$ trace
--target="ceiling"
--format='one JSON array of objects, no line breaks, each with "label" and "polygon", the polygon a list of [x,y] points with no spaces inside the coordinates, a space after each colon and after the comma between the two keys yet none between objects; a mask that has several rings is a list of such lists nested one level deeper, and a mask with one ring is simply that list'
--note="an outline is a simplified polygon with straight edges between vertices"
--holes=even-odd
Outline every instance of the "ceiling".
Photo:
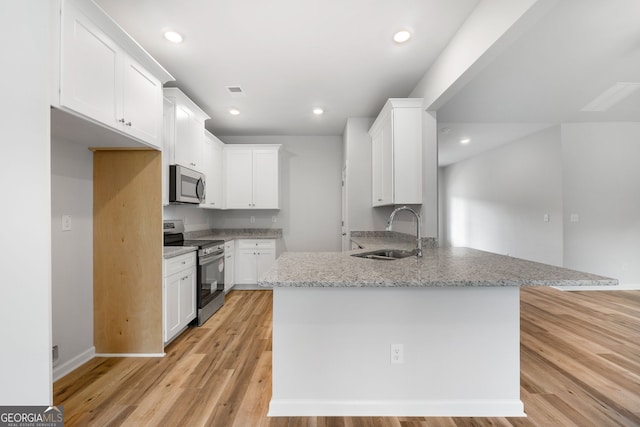
[{"label": "ceiling", "polygon": [[[212,117],[205,126],[216,135],[342,135],[347,117],[375,117],[388,97],[407,97],[476,5],[479,0],[348,0],[301,1],[297,0],[189,0],[181,3],[174,0],[95,0],[176,78],[174,85],[182,89]],[[640,117],[640,89],[605,111],[585,112],[580,109],[617,82],[640,82],[640,0],[558,0],[550,11],[507,47],[437,111],[439,134],[439,165],[451,164],[566,121],[638,121]],[[409,28],[414,35],[408,43],[399,46],[390,39],[399,28]],[[162,38],[163,31],[170,28],[183,34],[185,42],[173,45]],[[234,99],[225,87],[241,86],[247,97]],[[314,107],[324,108],[322,117],[311,114]],[[229,115],[229,107],[241,110],[238,116]],[[458,143],[464,137],[472,139],[468,145]]]},{"label": "ceiling", "polygon": [[[99,5],[177,79],[174,85],[180,88],[211,116],[205,127],[217,135],[342,135],[348,117],[372,117],[377,115],[387,98],[408,96],[425,72],[471,12],[479,0],[347,0],[326,0],[318,1],[282,0],[259,1],[251,0],[96,0]],[[392,41],[393,33],[404,28],[410,29],[414,37],[401,46]],[[172,45],[162,35],[167,28],[183,34],[184,42]],[[233,98],[226,86],[240,86],[247,97]],[[316,107],[323,108],[324,114],[318,117],[311,112]],[[238,108],[240,115],[229,115],[229,108]]]},{"label": "ceiling", "polygon": [[[588,103],[618,82],[640,82],[640,0],[559,0],[555,7],[522,36],[514,42],[437,112],[439,128],[439,164],[445,165],[470,157],[486,149],[490,149],[526,136],[545,128],[564,122],[603,121],[640,121],[640,89],[636,91],[605,111],[581,111]],[[464,136],[472,141],[464,146],[459,142]]]}]

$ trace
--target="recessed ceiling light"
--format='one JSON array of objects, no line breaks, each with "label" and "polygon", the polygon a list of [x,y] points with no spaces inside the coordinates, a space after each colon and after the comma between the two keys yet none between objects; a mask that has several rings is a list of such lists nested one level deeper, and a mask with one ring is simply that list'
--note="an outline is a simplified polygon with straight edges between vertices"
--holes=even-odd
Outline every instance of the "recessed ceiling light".
[{"label": "recessed ceiling light", "polygon": [[460,140],[461,145],[462,144],[466,144],[470,143],[471,139],[469,138],[464,138]]},{"label": "recessed ceiling light", "polygon": [[228,110],[231,115],[239,115],[240,113],[239,109],[231,108]]},{"label": "recessed ceiling light", "polygon": [[324,112],[325,111],[321,108],[314,108],[313,110],[313,114],[318,115],[322,115]]},{"label": "recessed ceiling light", "polygon": [[407,30],[400,30],[394,34],[393,39],[396,43],[404,43],[408,41],[411,37],[411,33]]},{"label": "recessed ceiling light", "polygon": [[178,33],[174,31],[167,31],[164,33],[164,37],[169,41],[173,43],[180,43],[183,41],[183,37]]}]

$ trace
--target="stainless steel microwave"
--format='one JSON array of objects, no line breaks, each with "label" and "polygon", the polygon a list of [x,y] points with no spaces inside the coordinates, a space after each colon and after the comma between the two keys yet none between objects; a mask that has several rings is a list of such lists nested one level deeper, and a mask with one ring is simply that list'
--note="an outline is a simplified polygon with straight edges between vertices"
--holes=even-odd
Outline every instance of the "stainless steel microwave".
[{"label": "stainless steel microwave", "polygon": [[199,204],[205,201],[205,175],[199,172],[177,165],[169,165],[169,202],[178,204],[183,203]]}]

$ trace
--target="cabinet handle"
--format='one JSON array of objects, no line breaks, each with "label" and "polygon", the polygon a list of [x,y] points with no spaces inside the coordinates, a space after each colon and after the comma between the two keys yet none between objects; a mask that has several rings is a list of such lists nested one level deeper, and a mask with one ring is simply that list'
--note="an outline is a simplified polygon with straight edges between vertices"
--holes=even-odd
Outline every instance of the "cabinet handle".
[{"label": "cabinet handle", "polygon": [[380,198],[378,199],[377,200],[377,201],[381,201],[384,200]]},{"label": "cabinet handle", "polygon": [[125,125],[131,127],[132,126],[132,122],[128,121],[130,122],[125,123]]},{"label": "cabinet handle", "polygon": [[180,262],[184,265],[185,263],[186,265],[186,261],[185,261]]},{"label": "cabinet handle", "polygon": [[188,278],[190,276],[185,276],[180,280],[184,280]]},{"label": "cabinet handle", "polygon": [[125,123],[125,119],[123,118],[122,118],[117,121],[120,123]]}]

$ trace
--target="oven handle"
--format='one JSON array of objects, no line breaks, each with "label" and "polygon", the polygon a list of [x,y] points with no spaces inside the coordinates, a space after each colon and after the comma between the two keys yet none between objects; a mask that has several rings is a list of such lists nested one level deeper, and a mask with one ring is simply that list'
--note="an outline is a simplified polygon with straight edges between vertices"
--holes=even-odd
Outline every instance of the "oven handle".
[{"label": "oven handle", "polygon": [[224,258],[224,251],[220,252],[217,252],[204,256],[198,257],[199,265],[209,264],[208,263],[214,262],[219,259]]}]

